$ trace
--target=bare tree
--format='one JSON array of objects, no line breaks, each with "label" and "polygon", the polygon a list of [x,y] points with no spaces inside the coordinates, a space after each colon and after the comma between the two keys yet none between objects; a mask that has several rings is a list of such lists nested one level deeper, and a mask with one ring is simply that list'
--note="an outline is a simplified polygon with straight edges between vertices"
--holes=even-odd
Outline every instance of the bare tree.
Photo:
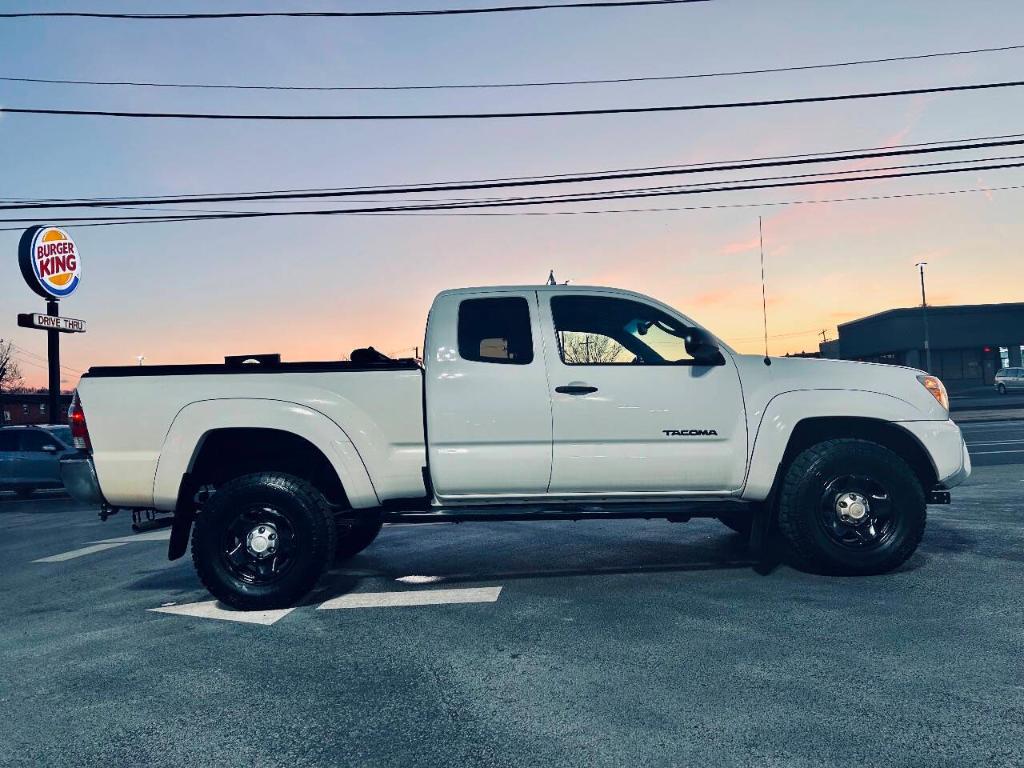
[{"label": "bare tree", "polygon": [[561,335],[564,358],[567,363],[581,364],[606,363],[618,361],[621,354],[625,352],[624,348],[614,340],[604,335],[574,332],[563,332]]},{"label": "bare tree", "polygon": [[12,390],[21,386],[22,379],[21,372],[14,358],[14,351],[12,342],[0,339],[0,392],[7,390]]}]

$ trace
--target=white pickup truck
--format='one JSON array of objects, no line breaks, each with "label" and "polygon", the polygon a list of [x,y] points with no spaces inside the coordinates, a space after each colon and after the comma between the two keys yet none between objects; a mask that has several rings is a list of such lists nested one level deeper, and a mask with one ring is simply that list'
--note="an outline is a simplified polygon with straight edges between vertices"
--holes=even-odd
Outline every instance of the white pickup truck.
[{"label": "white pickup truck", "polygon": [[920,371],[888,365],[740,355],[672,307],[634,292],[600,287],[529,286],[455,289],[438,294],[428,316],[423,365],[412,359],[391,360],[369,348],[355,351],[350,362],[281,363],[276,355],[226,359],[224,364],[92,368],[82,377],[71,412],[73,435],[86,453],[62,462],[63,479],[75,498],[106,507],[174,512],[168,557],[183,556],[191,533],[193,562],[203,584],[221,601],[246,610],[288,606],[306,594],[335,559],[349,558],[372,543],[384,522],[546,519],[716,517],[757,544],[776,531],[794,559],[815,570],[862,574],[893,570],[913,553],[924,533],[927,503],[949,503],[949,490],[970,475],[970,461],[960,430],[949,418],[947,396],[941,381]]}]

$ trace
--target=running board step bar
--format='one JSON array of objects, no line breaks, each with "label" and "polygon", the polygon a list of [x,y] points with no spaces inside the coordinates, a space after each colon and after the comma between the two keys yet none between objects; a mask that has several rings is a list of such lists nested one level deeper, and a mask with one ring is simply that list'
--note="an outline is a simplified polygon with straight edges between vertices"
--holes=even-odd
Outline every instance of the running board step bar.
[{"label": "running board step bar", "polygon": [[626,503],[598,504],[592,503],[572,503],[533,505],[463,505],[416,508],[385,508],[383,512],[384,521],[389,523],[499,521],[616,519],[665,519],[675,522],[684,522],[695,517],[715,518],[721,516],[740,516],[752,513],[751,503],[738,500],[711,500],[705,501]]}]

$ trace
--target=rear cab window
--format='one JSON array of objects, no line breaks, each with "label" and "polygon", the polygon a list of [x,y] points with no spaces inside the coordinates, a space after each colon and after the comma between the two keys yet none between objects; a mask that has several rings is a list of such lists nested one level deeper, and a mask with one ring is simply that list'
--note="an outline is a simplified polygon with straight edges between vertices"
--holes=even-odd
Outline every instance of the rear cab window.
[{"label": "rear cab window", "polygon": [[458,340],[459,354],[464,360],[477,362],[522,365],[530,364],[534,357],[532,332],[529,305],[524,297],[467,298],[460,303],[458,315]]}]

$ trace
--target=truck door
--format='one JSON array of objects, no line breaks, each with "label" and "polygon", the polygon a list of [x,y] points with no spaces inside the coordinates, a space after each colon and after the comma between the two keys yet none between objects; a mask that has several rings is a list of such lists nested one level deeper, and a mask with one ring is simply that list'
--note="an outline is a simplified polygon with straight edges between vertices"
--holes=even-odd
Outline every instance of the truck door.
[{"label": "truck door", "polygon": [[550,494],[601,493],[660,494],[733,491],[741,487],[746,468],[747,440],[743,402],[738,373],[728,351],[723,350],[724,365],[700,365],[685,351],[685,321],[651,304],[617,295],[585,292],[559,293],[541,291],[540,295],[552,397],[553,451]]},{"label": "truck door", "polygon": [[430,474],[436,496],[444,499],[545,494],[550,476],[552,428],[549,391],[539,328],[537,294],[533,290],[503,291],[495,293],[455,293],[439,295],[429,315],[426,349],[426,429]]}]

